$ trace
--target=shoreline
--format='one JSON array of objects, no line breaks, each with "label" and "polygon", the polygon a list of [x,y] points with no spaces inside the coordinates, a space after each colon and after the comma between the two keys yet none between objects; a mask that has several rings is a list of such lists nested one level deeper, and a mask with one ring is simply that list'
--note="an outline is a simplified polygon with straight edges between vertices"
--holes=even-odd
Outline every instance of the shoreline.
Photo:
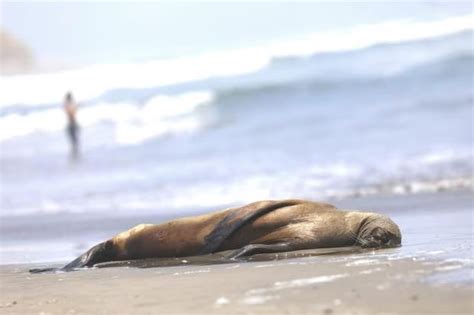
[{"label": "shoreline", "polygon": [[[96,268],[66,273],[44,274],[29,274],[28,268],[52,266],[45,263],[0,265],[0,313],[5,314],[139,314],[393,314],[472,314],[474,307],[472,299],[474,292],[472,230],[472,212],[473,198],[471,190],[417,195],[363,197],[330,201],[338,207],[377,211],[390,216],[402,229],[402,247],[382,250],[342,251],[322,255],[320,250],[310,250],[252,257],[251,261],[225,264],[204,264],[196,258],[196,264],[186,262],[180,265],[145,268],[115,267],[111,268]],[[124,217],[108,224],[114,229],[124,223]]]},{"label": "shoreline", "polygon": [[[99,213],[95,215],[62,213],[45,215],[38,215],[31,217],[16,217],[2,218],[2,234],[0,238],[2,245],[0,252],[0,266],[5,265],[31,263],[49,264],[60,263],[65,263],[73,259],[97,243],[141,223],[149,223],[156,224],[184,216],[196,215],[237,205],[226,205],[226,206],[210,208],[185,209],[177,213],[168,212],[144,213],[130,211],[124,214]],[[458,225],[463,227],[462,233],[465,238],[468,233],[471,238],[474,219],[470,212],[474,207],[473,189],[462,189],[460,190],[397,195],[399,194],[381,195],[355,196],[351,198],[319,200],[333,204],[340,209],[354,209],[362,211],[371,211],[387,215],[401,226],[404,241],[403,248],[407,249],[406,237],[424,238],[419,241],[429,241],[422,235],[413,235],[420,223],[416,222],[430,220],[430,225],[446,232],[446,237],[452,237],[451,227],[455,233]],[[447,221],[452,221],[450,228],[443,226],[443,222],[431,222],[434,213],[445,217]],[[457,220],[450,212],[458,213],[463,219]],[[441,243],[446,239],[439,239]],[[51,247],[52,242],[55,246]]]}]

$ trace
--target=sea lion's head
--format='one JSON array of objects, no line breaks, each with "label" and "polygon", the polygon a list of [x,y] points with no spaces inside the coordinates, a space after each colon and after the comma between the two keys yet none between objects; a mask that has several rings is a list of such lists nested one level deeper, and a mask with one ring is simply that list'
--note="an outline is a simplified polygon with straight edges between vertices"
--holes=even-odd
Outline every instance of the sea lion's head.
[{"label": "sea lion's head", "polygon": [[361,246],[369,248],[392,247],[396,247],[401,245],[401,235],[399,227],[388,217],[378,214],[371,214],[362,221],[357,238],[356,243]]}]

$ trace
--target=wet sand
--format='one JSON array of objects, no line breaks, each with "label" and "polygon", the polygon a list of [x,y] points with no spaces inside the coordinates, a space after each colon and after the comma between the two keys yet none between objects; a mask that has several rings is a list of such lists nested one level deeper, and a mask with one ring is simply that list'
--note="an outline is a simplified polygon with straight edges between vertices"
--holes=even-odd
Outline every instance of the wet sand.
[{"label": "wet sand", "polygon": [[311,256],[311,251],[307,251],[270,257],[255,257],[254,261],[212,265],[192,265],[187,260],[180,266],[152,268],[137,268],[123,267],[92,269],[67,273],[47,274],[28,274],[30,267],[45,267],[45,264],[6,265],[0,266],[0,314],[429,314],[472,314],[474,310],[472,231],[472,192],[465,191],[411,196],[370,197],[332,202],[339,206],[366,209],[379,209],[393,217],[402,228],[403,247],[376,251],[368,250]]},{"label": "wet sand", "polygon": [[141,269],[137,268],[108,268],[57,274],[30,275],[26,271],[26,266],[5,266],[1,268],[2,290],[0,300],[0,313],[5,314],[306,314],[464,314],[471,314],[473,310],[473,291],[471,286],[455,284],[432,284],[426,278],[442,270],[452,270],[460,267],[455,263],[445,263],[441,267],[429,261],[417,261],[406,259],[392,260],[390,254],[381,259],[378,253],[366,253],[363,258],[359,255],[326,257],[311,257],[265,262],[258,262],[205,266],[187,266]]}]

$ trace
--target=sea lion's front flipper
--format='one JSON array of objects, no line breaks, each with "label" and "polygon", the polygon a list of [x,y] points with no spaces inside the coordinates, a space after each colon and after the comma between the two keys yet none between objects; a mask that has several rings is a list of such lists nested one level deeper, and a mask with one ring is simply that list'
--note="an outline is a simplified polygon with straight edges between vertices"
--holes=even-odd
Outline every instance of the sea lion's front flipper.
[{"label": "sea lion's front flipper", "polygon": [[281,208],[288,207],[304,203],[302,200],[285,200],[281,201],[269,201],[253,203],[243,207],[234,209],[227,214],[222,220],[217,223],[211,233],[205,237],[205,244],[199,252],[199,255],[211,254],[217,252],[224,241],[243,226],[263,215]]},{"label": "sea lion's front flipper", "polygon": [[282,252],[292,250],[292,249],[289,243],[278,243],[276,244],[250,244],[243,247],[234,251],[229,254],[228,259],[234,260],[246,256],[250,256],[255,254],[270,253]]}]

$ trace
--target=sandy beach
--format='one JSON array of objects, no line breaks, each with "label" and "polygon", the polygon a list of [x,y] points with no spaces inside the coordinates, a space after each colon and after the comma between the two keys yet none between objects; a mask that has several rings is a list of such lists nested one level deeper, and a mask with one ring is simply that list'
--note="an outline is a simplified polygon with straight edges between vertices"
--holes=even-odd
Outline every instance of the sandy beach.
[{"label": "sandy beach", "polygon": [[446,263],[440,267],[429,261],[415,261],[407,259],[395,260],[374,253],[363,256],[335,257],[328,259],[301,258],[275,262],[254,262],[239,264],[211,266],[173,267],[146,269],[114,268],[76,272],[64,274],[30,275],[25,271],[26,267],[2,267],[2,283],[1,314],[201,314],[424,314],[471,314],[473,309],[472,287],[452,284],[438,285],[427,283],[424,279],[442,270],[452,270],[460,267],[455,263]]},{"label": "sandy beach", "polygon": [[[0,314],[225,314],[359,314],[474,314],[474,88],[474,9],[469,1],[270,1],[208,2],[178,1],[70,1],[3,1],[0,28],[0,309]],[[402,247],[372,251],[353,247],[316,249],[254,256],[240,260],[223,261],[223,254],[136,261],[109,262],[66,273],[32,273],[28,270],[62,267],[92,247],[140,224],[157,224],[179,218],[239,207],[258,200],[301,199],[332,204],[344,211],[376,212],[387,216],[401,228]],[[333,224],[327,244],[340,244],[341,231]],[[297,229],[297,235],[281,237],[302,239],[308,230]],[[312,216],[320,225],[329,226],[331,220]],[[189,232],[171,238],[181,245]],[[131,241],[130,252],[138,252],[143,248]],[[179,253],[178,247],[169,247],[170,256]],[[208,246],[213,235],[203,233]],[[157,238],[174,233],[155,233]],[[293,229],[284,222],[277,227]],[[357,231],[364,235],[365,225]]]},{"label": "sandy beach", "polygon": [[[404,238],[402,248],[317,255],[311,251],[296,252],[254,257],[253,261],[211,265],[197,265],[183,259],[180,266],[145,268],[121,267],[92,269],[68,273],[46,274],[30,274],[27,269],[40,265],[3,265],[0,272],[1,282],[0,310],[2,314],[243,314],[473,314],[472,239],[472,195],[470,190],[419,195],[353,198],[333,202],[341,207],[350,205],[365,209],[382,209],[400,224]],[[428,219],[437,214],[437,221]],[[451,220],[444,218],[447,213]]]}]

